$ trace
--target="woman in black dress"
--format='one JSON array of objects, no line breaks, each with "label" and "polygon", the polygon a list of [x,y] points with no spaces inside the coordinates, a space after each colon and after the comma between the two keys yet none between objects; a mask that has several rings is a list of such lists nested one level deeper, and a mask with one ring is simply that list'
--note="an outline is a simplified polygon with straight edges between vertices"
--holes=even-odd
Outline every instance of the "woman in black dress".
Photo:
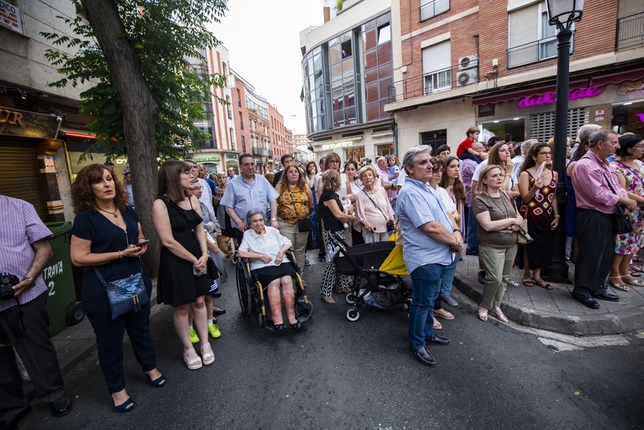
[{"label": "woman in black dress", "polygon": [[[153,204],[152,218],[162,244],[157,289],[158,303],[164,303],[173,306],[173,323],[184,349],[183,357],[189,369],[194,370],[213,363],[215,357],[208,339],[206,306],[204,297],[210,289],[210,278],[206,275],[209,256],[202,221],[199,202],[190,192],[191,186],[190,167],[185,162],[172,160],[165,163],[159,168],[157,198]],[[201,340],[201,359],[197,354],[190,341],[189,334],[189,309],[193,309],[194,325]]]},{"label": "woman in black dress", "polygon": [[135,356],[146,375],[156,387],[163,387],[167,380],[156,368],[156,359],[149,328],[150,303],[143,305],[138,312],[130,312],[112,320],[107,294],[94,269],[98,270],[107,282],[118,280],[142,271],[147,293],[151,294],[152,286],[148,271],[139,257],[147,251],[147,244],[135,245],[144,239],[138,217],[133,208],[126,206],[127,195],[119,183],[104,165],[92,164],[81,169],[72,187],[72,201],[76,215],[72,231],[70,254],[71,260],[76,266],[85,267],[82,290],[83,306],[95,332],[100,366],[115,406],[120,412],[129,412],[135,405],[126,392],[123,370],[123,330],[127,330]]}]

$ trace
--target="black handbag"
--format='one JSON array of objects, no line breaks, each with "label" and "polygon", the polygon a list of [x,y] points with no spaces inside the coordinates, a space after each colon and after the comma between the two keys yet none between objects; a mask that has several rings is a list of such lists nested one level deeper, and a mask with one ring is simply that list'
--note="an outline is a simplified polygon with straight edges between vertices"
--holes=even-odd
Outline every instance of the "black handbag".
[{"label": "black handbag", "polygon": [[[612,232],[614,234],[625,234],[633,231],[633,228],[631,222],[628,217],[627,217],[623,207],[620,205],[616,205],[616,211],[613,215],[612,222],[613,223]],[[604,173],[604,176],[607,181],[609,187],[613,193],[617,195],[611,183],[608,178]]]},{"label": "black handbag", "polygon": [[298,228],[299,232],[309,232],[311,229],[311,222],[310,218],[298,218]]},{"label": "black handbag", "polygon": [[363,188],[362,190],[376,208],[380,211],[383,216],[387,221],[386,228],[388,233],[390,234],[394,232],[395,228],[395,224],[392,218],[390,220],[382,210],[369,195]]},{"label": "black handbag", "polygon": [[139,259],[141,271],[124,278],[108,282],[106,282],[98,269],[94,266],[93,268],[99,280],[105,287],[111,311],[111,318],[114,320],[129,312],[138,312],[141,308],[141,306],[150,303],[150,298],[144,285],[142,267]]}]

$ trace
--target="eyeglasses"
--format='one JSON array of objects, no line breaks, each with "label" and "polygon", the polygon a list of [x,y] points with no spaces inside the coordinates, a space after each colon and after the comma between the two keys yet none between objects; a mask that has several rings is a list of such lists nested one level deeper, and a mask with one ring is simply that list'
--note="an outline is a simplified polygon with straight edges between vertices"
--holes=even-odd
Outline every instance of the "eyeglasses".
[{"label": "eyeglasses", "polygon": [[542,155],[547,157],[551,157],[552,156],[552,152],[539,152],[538,155]]},{"label": "eyeglasses", "polygon": [[496,179],[497,178],[505,178],[505,176],[507,175],[499,173],[501,174],[496,174],[490,175],[490,178]]},{"label": "eyeglasses", "polygon": [[187,171],[180,172],[180,174],[183,174],[190,175],[191,171],[189,170],[185,170]]},{"label": "eyeglasses", "polygon": [[246,163],[242,164],[243,167],[254,166],[255,166],[255,163],[253,162],[249,162],[251,163]]}]

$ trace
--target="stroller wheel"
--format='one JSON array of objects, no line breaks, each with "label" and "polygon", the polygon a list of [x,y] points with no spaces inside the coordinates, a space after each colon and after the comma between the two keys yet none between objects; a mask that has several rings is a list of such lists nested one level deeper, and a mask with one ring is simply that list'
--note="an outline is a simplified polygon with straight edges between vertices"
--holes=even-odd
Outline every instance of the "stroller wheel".
[{"label": "stroller wheel", "polygon": [[347,294],[346,293],[345,299],[347,303],[352,305],[356,303],[357,294],[355,292],[351,292]]},{"label": "stroller wheel", "polygon": [[347,310],[346,316],[348,320],[354,322],[358,320],[360,316],[360,312],[355,308],[351,308]]}]

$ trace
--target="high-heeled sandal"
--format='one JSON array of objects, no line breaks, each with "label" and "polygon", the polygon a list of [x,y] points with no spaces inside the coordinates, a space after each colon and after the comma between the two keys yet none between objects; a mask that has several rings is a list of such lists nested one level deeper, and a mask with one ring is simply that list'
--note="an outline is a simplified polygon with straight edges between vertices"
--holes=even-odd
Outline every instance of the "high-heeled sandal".
[{"label": "high-heeled sandal", "polygon": [[612,279],[617,279],[621,281],[622,280],[622,276],[609,276],[608,285],[613,288],[621,291],[628,292],[629,292],[629,288],[627,284],[614,282]]},{"label": "high-heeled sandal", "polygon": [[125,412],[129,412],[133,409],[134,405],[134,404],[133,400],[129,397],[126,401],[119,405],[114,406],[117,411],[125,413]]},{"label": "high-heeled sandal", "polygon": [[508,318],[502,312],[499,307],[488,310],[488,314],[505,323],[509,322]]},{"label": "high-heeled sandal", "polygon": [[488,310],[485,308],[481,306],[479,306],[478,311],[478,317],[481,321],[486,322],[488,321]]},{"label": "high-heeled sandal", "polygon": [[166,378],[162,373],[161,376],[153,380],[151,378],[148,374],[144,372],[144,373],[146,377],[155,387],[160,388],[164,386],[166,382]]},{"label": "high-heeled sandal", "polygon": [[187,366],[190,370],[196,370],[201,368],[203,364],[201,358],[197,356],[197,357],[190,360],[188,357],[191,353],[197,354],[194,348],[190,348],[190,349],[184,351],[183,356],[185,362]]},{"label": "high-heeled sandal", "polygon": [[[200,347],[202,355],[202,360],[204,365],[209,365],[215,362],[215,356],[211,346],[209,343],[205,343],[207,344],[201,344],[201,347]],[[205,346],[211,351],[205,351],[204,353],[204,346]]]}]

